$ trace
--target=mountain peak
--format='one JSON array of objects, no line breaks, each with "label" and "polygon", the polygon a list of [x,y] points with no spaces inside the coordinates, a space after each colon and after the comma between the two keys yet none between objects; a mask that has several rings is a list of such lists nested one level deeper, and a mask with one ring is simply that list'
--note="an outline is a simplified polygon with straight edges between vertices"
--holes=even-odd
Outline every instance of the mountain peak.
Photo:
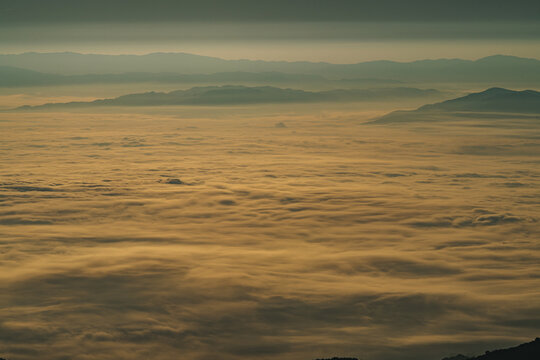
[{"label": "mountain peak", "polygon": [[475,61],[482,64],[498,65],[506,65],[519,63],[521,64],[525,64],[529,63],[534,64],[538,64],[539,60],[534,58],[526,58],[509,55],[505,55],[497,54],[498,55],[493,55],[481,58]]},{"label": "mountain peak", "polygon": [[488,89],[487,89],[482,92],[478,93],[481,94],[504,94],[517,93],[517,91],[511,90],[505,88],[497,87],[492,87]]},{"label": "mountain peak", "polygon": [[426,105],[419,108],[420,111],[448,111],[453,112],[457,111],[476,112],[499,112],[522,113],[540,113],[540,92],[532,90],[517,91],[498,87],[493,87],[484,91],[470,94],[462,97],[434,104]]},{"label": "mountain peak", "polygon": [[[420,118],[428,119],[433,117],[434,114],[445,113],[449,114],[456,113],[473,113],[477,115],[480,113],[491,113],[492,117],[496,113],[503,113],[522,114],[528,116],[531,114],[540,114],[540,92],[533,90],[516,91],[499,87],[493,87],[483,91],[469,94],[461,97],[437,103],[425,105],[415,110],[409,111],[395,111],[383,116],[372,122],[380,124],[398,122],[403,122],[414,121]],[[537,119],[538,115],[533,118]]]}]

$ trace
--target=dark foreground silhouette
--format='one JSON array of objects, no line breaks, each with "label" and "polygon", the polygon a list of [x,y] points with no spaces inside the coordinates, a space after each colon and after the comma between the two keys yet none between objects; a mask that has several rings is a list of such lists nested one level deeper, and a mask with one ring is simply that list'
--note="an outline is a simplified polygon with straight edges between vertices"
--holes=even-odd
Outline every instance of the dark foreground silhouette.
[{"label": "dark foreground silhouette", "polygon": [[[540,338],[537,337],[534,341],[526,343],[510,348],[491,351],[487,351],[484,355],[473,357],[468,357],[460,354],[452,357],[447,357],[441,360],[536,360],[540,359]],[[331,358],[326,358],[314,359],[317,360],[359,360],[358,358],[350,357],[333,357]],[[7,359],[0,358],[0,360],[5,360]]]},{"label": "dark foreground silhouette", "polygon": [[510,348],[491,351],[488,351],[483,355],[478,356],[470,358],[465,357],[465,359],[472,360],[536,360],[540,359],[540,338],[537,337],[534,341],[522,344],[518,346]]},{"label": "dark foreground silhouette", "polygon": [[[461,354],[451,357],[447,357],[441,360],[540,360],[540,338],[536,338],[534,341],[526,343],[510,348],[491,351],[486,351],[484,355],[469,357]],[[334,357],[332,358],[328,358],[314,359],[317,360],[359,360],[358,358],[348,357]]]}]

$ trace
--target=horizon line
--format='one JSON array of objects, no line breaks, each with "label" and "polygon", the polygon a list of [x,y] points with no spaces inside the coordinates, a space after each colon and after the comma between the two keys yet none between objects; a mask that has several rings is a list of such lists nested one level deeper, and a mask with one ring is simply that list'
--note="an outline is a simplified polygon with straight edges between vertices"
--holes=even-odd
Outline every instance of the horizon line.
[{"label": "horizon line", "polygon": [[383,62],[389,62],[406,64],[424,61],[452,61],[454,60],[469,61],[473,62],[494,57],[505,57],[540,61],[540,58],[515,56],[517,55],[502,54],[498,53],[490,55],[469,59],[456,57],[452,58],[423,58],[414,60],[406,61],[391,60],[382,58],[377,60],[373,60],[345,63],[340,63],[324,61],[296,60],[275,60],[253,59],[242,58],[232,59],[226,59],[221,57],[185,52],[167,52],[163,51],[144,53],[145,54],[125,53],[112,54],[102,53],[92,53],[69,51],[53,51],[49,52],[33,51],[24,51],[26,52],[14,53],[0,53],[0,56],[18,56],[30,54],[56,55],[65,54],[99,56],[135,56],[139,57],[155,55],[185,55],[202,57],[226,61],[249,61],[258,62],[281,63],[307,63],[337,65],[353,65],[366,63]]}]

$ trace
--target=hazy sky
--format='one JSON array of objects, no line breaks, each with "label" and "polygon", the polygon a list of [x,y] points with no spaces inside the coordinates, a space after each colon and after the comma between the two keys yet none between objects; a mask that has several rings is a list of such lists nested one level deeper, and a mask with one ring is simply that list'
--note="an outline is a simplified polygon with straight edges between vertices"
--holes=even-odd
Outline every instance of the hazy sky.
[{"label": "hazy sky", "polygon": [[384,58],[398,60],[447,57],[475,58],[500,53],[530,57],[540,57],[540,3],[536,1],[456,1],[450,2],[415,0],[411,1],[384,0],[380,1],[321,0],[271,1],[217,0],[181,1],[162,0],[150,1],[78,1],[56,0],[43,1],[23,0],[3,0],[0,4],[0,47],[2,53],[15,53],[29,51],[75,51],[95,53],[144,53],[160,51],[182,51],[228,58],[304,60],[339,62],[351,62]]},{"label": "hazy sky", "polygon": [[179,0],[98,0],[90,1],[56,0],[2,0],[1,22],[40,22],[47,23],[89,21],[267,21],[358,21],[396,21],[487,20],[532,20],[537,21],[540,17],[540,4],[534,0],[503,1],[499,0],[464,0],[444,1],[422,0],[274,0],[251,1],[247,0]]},{"label": "hazy sky", "polygon": [[144,53],[160,51],[182,51],[234,59],[238,58],[351,62],[377,59],[410,60],[421,58],[455,57],[474,58],[500,53],[530,57],[540,57],[540,3],[536,1],[456,1],[450,2],[415,0],[411,1],[384,0],[380,1],[325,0],[267,1],[218,1],[214,0],[182,1],[161,0],[151,1],[131,1],[3,0],[0,4],[0,47],[3,53],[15,53],[29,51],[75,51],[91,53]]}]

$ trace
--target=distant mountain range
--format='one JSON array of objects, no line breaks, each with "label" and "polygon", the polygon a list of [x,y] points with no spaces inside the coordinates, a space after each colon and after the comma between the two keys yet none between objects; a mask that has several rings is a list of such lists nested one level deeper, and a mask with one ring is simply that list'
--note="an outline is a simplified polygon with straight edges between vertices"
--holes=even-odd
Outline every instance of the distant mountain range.
[{"label": "distant mountain range", "polygon": [[178,105],[227,105],[275,103],[338,102],[374,101],[379,101],[408,98],[418,98],[440,96],[441,92],[431,89],[427,90],[403,87],[393,88],[365,89],[349,90],[345,89],[315,92],[291,89],[285,89],[268,86],[258,87],[236,86],[222,86],[196,87],[187,90],[181,90],[169,92],[151,92],[126,95],[110,99],[103,99],[87,102],[53,103],[35,106],[24,106],[17,109],[47,109],[101,106],[155,106]]},{"label": "distant mountain range", "polygon": [[540,114],[540,92],[532,90],[517,91],[501,88],[491,88],[484,91],[467,95],[462,97],[433,104],[425,105],[415,110],[409,111],[396,111],[386,115],[374,121],[373,123],[387,123],[417,121],[425,121],[438,114],[467,113],[503,113],[526,114]]},{"label": "distant mountain range", "polygon": [[195,84],[251,83],[260,84],[305,84],[330,85],[334,86],[344,85],[353,86],[358,85],[369,86],[390,85],[403,84],[397,80],[373,78],[356,78],[332,80],[316,74],[291,74],[273,71],[263,72],[249,72],[241,71],[206,74],[184,74],[160,72],[161,73],[144,72],[97,74],[69,75],[46,73],[10,66],[0,66],[0,87],[48,86],[67,85],[102,84],[123,83],[139,83],[150,82],[154,83]]},{"label": "distant mountain range", "polygon": [[505,81],[518,82],[531,82],[540,81],[540,60],[500,55],[489,56],[478,60],[446,59],[413,61],[412,62],[375,61],[352,64],[333,64],[321,62],[299,62],[244,60],[228,60],[212,57],[181,53],[156,53],[145,55],[113,55],[67,53],[29,53],[0,55],[0,66],[16,67],[46,73],[66,75],[140,73],[210,74],[224,72],[277,72],[289,74],[304,74],[322,76],[335,80],[345,78],[371,78],[390,79],[409,82],[501,82]]}]

